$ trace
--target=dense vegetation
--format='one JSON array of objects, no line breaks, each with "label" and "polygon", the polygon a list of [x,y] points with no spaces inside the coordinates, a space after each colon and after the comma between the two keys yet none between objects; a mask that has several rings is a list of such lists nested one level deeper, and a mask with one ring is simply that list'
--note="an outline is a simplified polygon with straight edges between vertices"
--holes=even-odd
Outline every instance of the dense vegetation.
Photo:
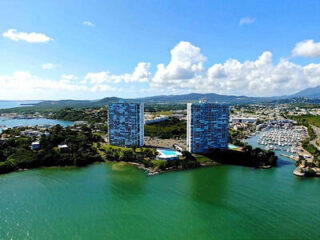
[{"label": "dense vegetation", "polygon": [[320,127],[320,116],[309,115],[305,115],[301,116],[288,116],[288,118],[290,118],[296,121],[298,125],[302,125],[308,128],[308,135],[309,137],[302,142],[302,147],[307,151],[314,156],[319,152],[317,148],[313,144],[309,143],[316,138],[316,135],[311,125],[313,125],[319,127]]},{"label": "dense vegetation", "polygon": [[78,108],[64,108],[55,113],[50,118],[57,119],[71,121],[86,121],[89,123],[103,123],[107,122],[108,118],[108,112],[106,108],[89,108],[91,109],[84,108],[86,109]]},{"label": "dense vegetation", "polygon": [[308,152],[313,155],[316,155],[314,154],[318,151],[316,147],[312,144],[311,144],[309,139],[305,139],[302,143],[302,147]]},{"label": "dense vegetation", "polygon": [[291,116],[291,115],[287,117],[296,121],[298,125],[302,125],[308,127],[310,123],[312,125],[313,125],[317,127],[320,127],[320,116],[312,115],[293,116]]},{"label": "dense vegetation", "polygon": [[[36,151],[31,150],[30,146],[34,138],[28,137],[14,137],[13,133],[18,129],[10,130],[4,133],[13,136],[0,144],[0,173],[5,173],[18,170],[18,169],[35,168],[45,166],[83,166],[93,162],[102,160],[96,149],[93,145],[93,143],[101,141],[100,136],[92,134],[91,129],[84,127],[80,131],[70,128],[64,128],[58,125],[49,130],[51,135],[47,136],[42,136],[40,140],[40,149]],[[60,152],[57,147],[59,144],[66,144],[68,147],[67,151]]]},{"label": "dense vegetation", "polygon": [[225,151],[221,151],[218,149],[216,149],[209,153],[204,155],[211,159],[218,162],[225,164],[229,164],[238,165],[244,166],[257,167],[276,166],[277,160],[278,158],[273,151],[268,151],[257,148],[254,149],[250,146],[248,145],[244,147],[242,151],[235,151],[231,150]]},{"label": "dense vegetation", "polygon": [[186,110],[187,107],[186,104],[146,104],[145,107],[145,111],[148,112],[158,112],[163,111],[180,110]]},{"label": "dense vegetation", "polygon": [[142,164],[147,168],[153,169],[154,171],[170,169],[170,168],[175,169],[179,168],[180,169],[188,169],[198,167],[200,166],[200,162],[189,152],[185,151],[182,156],[179,160],[171,160],[167,161],[163,160],[157,160],[156,157],[157,153],[155,148],[128,148],[112,146],[109,145],[99,146],[99,152],[103,159],[111,161],[117,161],[132,162]]},{"label": "dense vegetation", "polygon": [[105,145],[99,147],[99,152],[104,160],[117,161],[133,162],[141,164],[156,171],[160,170],[179,169],[190,169],[198,167],[202,165],[210,165],[218,163],[229,164],[253,167],[269,167],[276,166],[278,157],[271,151],[266,151],[259,148],[252,149],[252,146],[245,146],[242,151],[235,151],[231,150],[223,151],[216,149],[206,154],[201,155],[199,154],[192,154],[186,151],[182,152],[182,156],[177,160],[171,160],[167,161],[161,160],[156,160],[157,151],[153,148],[127,148]]},{"label": "dense vegetation", "polygon": [[176,118],[170,118],[166,121],[149,125],[145,125],[145,136],[156,137],[164,139],[175,138],[185,138],[186,136],[186,121],[183,121]]},{"label": "dense vegetation", "polygon": [[245,138],[245,134],[241,131],[236,130],[232,129],[230,129],[229,132],[229,143],[230,143],[237,146],[242,147],[246,145],[241,141],[241,139]]}]

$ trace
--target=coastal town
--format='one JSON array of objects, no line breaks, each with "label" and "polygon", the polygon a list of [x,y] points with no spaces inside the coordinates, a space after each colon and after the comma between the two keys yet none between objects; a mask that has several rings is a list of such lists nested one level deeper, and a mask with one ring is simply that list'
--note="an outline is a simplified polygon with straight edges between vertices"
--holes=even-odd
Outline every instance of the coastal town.
[{"label": "coastal town", "polygon": [[0,0],[1,15],[0,58],[0,240],[98,240],[102,239],[119,240],[275,240],[320,239],[320,38],[319,34],[320,0],[302,1],[253,0],[235,1],[205,0],[198,1],[164,0],[93,0],[30,0],[24,1]]},{"label": "coastal town", "polygon": [[[172,160],[179,161],[186,158],[186,152],[192,153],[187,157],[194,160],[192,167],[213,165],[220,164],[218,160],[207,154],[214,149],[242,152],[247,143],[247,139],[257,136],[255,146],[266,151],[276,151],[282,156],[293,160],[297,167],[293,172],[297,176],[320,176],[319,162],[317,158],[318,151],[310,151],[310,146],[319,147],[315,139],[319,138],[314,131],[315,126],[310,127],[299,123],[296,119],[305,116],[317,117],[320,113],[320,108],[306,108],[294,107],[289,104],[281,104],[274,106],[256,104],[239,106],[238,105],[208,104],[205,99],[196,104],[190,104],[184,109],[150,112],[146,112],[143,104],[122,102],[111,104],[106,107],[80,110],[66,109],[61,110],[57,113],[51,112],[36,112],[26,114],[22,113],[8,112],[1,113],[0,120],[0,126],[2,132],[0,140],[1,144],[12,138],[28,138],[31,151],[36,152],[41,149],[41,139],[49,138],[51,130],[54,124],[48,124],[33,126],[26,126],[10,128],[5,125],[5,121],[26,119],[55,119],[58,115],[61,120],[73,120],[69,128],[73,131],[82,131],[82,127],[88,127],[93,135],[99,136],[100,141],[93,143],[102,160],[108,160],[106,151],[116,147],[121,150],[135,148],[147,149],[150,153],[146,158],[150,162],[141,160],[144,156],[134,150],[130,155],[140,155],[140,161],[133,160],[132,162],[138,162],[139,167],[145,169],[150,176],[160,172],[174,169]],[[55,147],[58,152],[68,152],[70,142],[60,141]],[[208,112],[212,111],[212,117],[206,116],[200,112]],[[211,126],[218,126],[208,131],[206,125]],[[226,107],[223,113],[218,112]],[[313,139],[309,140],[312,133]],[[78,114],[81,118],[75,118]],[[198,126],[194,124],[202,124]]]}]

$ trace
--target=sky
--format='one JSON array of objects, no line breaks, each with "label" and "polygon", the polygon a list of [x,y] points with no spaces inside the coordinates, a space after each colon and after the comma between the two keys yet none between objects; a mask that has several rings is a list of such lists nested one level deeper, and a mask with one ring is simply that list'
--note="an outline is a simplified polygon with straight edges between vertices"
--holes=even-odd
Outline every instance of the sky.
[{"label": "sky", "polygon": [[264,96],[275,96],[295,93],[306,88],[320,85],[320,0],[314,0],[261,0],[257,1],[249,0],[200,0],[194,1],[176,0],[12,0],[0,0],[0,100],[98,99],[114,96],[126,98],[133,98],[160,95],[195,93],[215,93],[227,95]]}]

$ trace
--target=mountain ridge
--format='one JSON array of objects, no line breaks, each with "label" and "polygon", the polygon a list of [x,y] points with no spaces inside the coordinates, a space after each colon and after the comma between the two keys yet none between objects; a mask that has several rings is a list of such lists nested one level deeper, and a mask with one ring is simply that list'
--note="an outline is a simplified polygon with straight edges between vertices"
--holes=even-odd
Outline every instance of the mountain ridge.
[{"label": "mountain ridge", "polygon": [[297,98],[301,98],[320,99],[320,86],[312,88],[308,88],[294,94],[274,97],[250,97],[242,95],[241,96],[231,95],[225,95],[213,93],[193,93],[183,94],[173,95],[175,94],[167,95],[160,95],[147,97],[137,98],[132,98],[106,97],[101,99],[93,100],[74,100],[70,99],[58,100],[51,100],[43,101],[39,103],[35,104],[35,107],[44,109],[42,108],[56,109],[70,107],[99,107],[115,102],[123,101],[126,102],[142,102],[146,104],[185,104],[189,102],[193,103],[198,101],[202,98],[206,98],[210,102],[214,102],[232,104],[244,104],[276,102],[289,102]]}]

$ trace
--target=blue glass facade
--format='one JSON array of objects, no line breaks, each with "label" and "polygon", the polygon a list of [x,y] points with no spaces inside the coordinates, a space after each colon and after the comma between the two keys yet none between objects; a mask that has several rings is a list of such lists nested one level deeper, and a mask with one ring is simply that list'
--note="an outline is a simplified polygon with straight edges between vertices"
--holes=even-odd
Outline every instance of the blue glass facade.
[{"label": "blue glass facade", "polygon": [[109,131],[109,144],[117,146],[126,146],[130,147],[135,146],[144,146],[144,107],[143,103],[113,103],[109,105],[109,125],[108,123]]},{"label": "blue glass facade", "polygon": [[195,153],[204,153],[210,151],[211,149],[215,149],[228,150],[229,125],[229,106],[222,104],[205,103],[193,104],[189,103],[187,106],[187,143],[188,151]]}]

